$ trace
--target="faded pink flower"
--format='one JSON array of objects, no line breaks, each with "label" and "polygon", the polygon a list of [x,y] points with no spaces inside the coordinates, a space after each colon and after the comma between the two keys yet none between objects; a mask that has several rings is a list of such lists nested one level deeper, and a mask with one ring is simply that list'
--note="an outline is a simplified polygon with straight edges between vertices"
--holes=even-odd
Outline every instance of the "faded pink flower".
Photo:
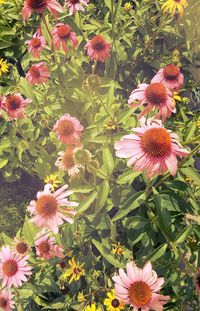
[{"label": "faded pink flower", "polygon": [[52,193],[52,184],[47,184],[43,191],[37,193],[37,200],[31,201],[28,207],[29,212],[30,212],[32,217],[31,222],[34,222],[37,227],[44,228],[50,228],[54,233],[58,233],[58,227],[63,224],[64,220],[70,223],[74,222],[72,218],[77,212],[71,207],[77,207],[79,203],[67,201],[69,200],[66,198],[74,192],[70,190],[65,190],[68,188],[68,184],[62,187],[56,191]]},{"label": "faded pink flower", "polygon": [[22,285],[22,282],[27,282],[27,277],[31,275],[31,268],[32,267],[28,266],[27,260],[30,256],[26,256],[22,257],[15,253],[12,253],[9,246],[3,246],[0,253],[0,279],[4,279],[2,281],[2,287],[6,286],[10,288],[11,286],[18,287]]},{"label": "faded pink flower", "polygon": [[89,0],[67,0],[66,2],[68,9],[69,7],[70,15],[72,15],[76,13],[76,11],[82,10],[80,11],[84,11],[84,6],[87,6],[89,2]]},{"label": "faded pink flower", "polygon": [[59,50],[62,45],[63,50],[66,52],[68,51],[68,45],[67,47],[68,42],[71,42],[72,46],[75,48],[77,47],[78,43],[77,35],[73,32],[72,33],[71,28],[69,25],[62,23],[58,23],[52,31],[52,41],[54,46],[56,50]]},{"label": "faded pink flower", "polygon": [[122,137],[120,141],[115,143],[116,155],[122,158],[129,158],[128,165],[131,165],[135,171],[146,172],[149,177],[152,177],[157,174],[162,175],[169,169],[170,173],[174,176],[177,172],[178,166],[177,156],[183,157],[188,155],[189,153],[186,149],[182,149],[180,144],[178,141],[178,135],[164,128],[160,120],[156,120],[148,119],[146,125],[144,117],[141,120],[141,127],[136,128],[132,128],[133,134],[127,135]]},{"label": "faded pink flower", "polygon": [[57,121],[53,128],[59,140],[65,144],[72,145],[78,145],[80,142],[80,135],[84,128],[83,127],[80,123],[78,119],[74,117],[72,117],[68,114],[65,114]]},{"label": "faded pink flower", "polygon": [[101,62],[105,62],[106,59],[110,57],[111,44],[107,43],[104,38],[100,35],[96,35],[90,40],[88,42],[85,47],[87,51],[87,53],[92,60],[100,61]]},{"label": "faded pink flower", "polygon": [[34,34],[32,39],[30,40],[25,41],[25,45],[26,43],[28,46],[28,51],[36,58],[40,58],[41,54],[41,52],[44,48],[46,44],[46,40],[42,34],[40,29],[38,32],[37,30],[35,34]]},{"label": "faded pink flower", "polygon": [[15,303],[13,299],[14,297],[14,295],[9,292],[10,291],[4,289],[0,294],[0,309],[2,309],[4,311],[10,311],[15,308]]},{"label": "faded pink flower", "polygon": [[135,311],[141,310],[142,311],[146,311],[150,310],[161,311],[163,310],[163,306],[169,301],[170,297],[159,294],[164,282],[164,277],[158,277],[156,272],[152,268],[151,262],[147,262],[142,269],[139,268],[132,262],[126,264],[126,268],[127,272],[125,273],[123,269],[119,269],[119,275],[112,278],[115,283],[115,289],[116,297],[126,304],[131,305]]},{"label": "faded pink flower", "polygon": [[74,152],[78,149],[74,148],[67,148],[66,151],[62,151],[58,153],[59,156],[55,164],[59,169],[63,171],[67,171],[67,172],[70,178],[76,175],[80,172],[80,168],[83,166],[79,164],[74,163]]},{"label": "faded pink flower", "polygon": [[27,253],[30,248],[26,242],[21,238],[17,237],[14,237],[14,240],[11,246],[11,250],[13,253],[17,253],[19,255],[23,257],[23,256],[27,255]]},{"label": "faded pink flower", "polygon": [[23,20],[28,20],[31,16],[34,10],[37,14],[43,14],[43,12],[47,9],[53,14],[56,19],[57,17],[57,12],[63,12],[63,9],[61,5],[55,0],[25,0],[23,9],[22,10],[22,14]]},{"label": "faded pink flower", "polygon": [[25,117],[25,107],[33,101],[29,99],[25,99],[21,96],[22,95],[18,93],[13,95],[8,95],[4,98],[3,103],[3,107],[4,109],[7,113],[11,120],[12,119],[20,119]]},{"label": "faded pink flower", "polygon": [[29,83],[33,85],[40,84],[40,83],[44,83],[48,82],[48,80],[50,76],[49,70],[46,64],[47,63],[42,62],[31,66],[26,75],[26,78]]},{"label": "faded pink flower", "polygon": [[173,91],[177,91],[183,86],[184,82],[184,77],[180,70],[178,66],[171,64],[170,64],[162,68],[161,68],[153,78],[151,81],[151,83],[162,83],[166,87],[171,90]]}]

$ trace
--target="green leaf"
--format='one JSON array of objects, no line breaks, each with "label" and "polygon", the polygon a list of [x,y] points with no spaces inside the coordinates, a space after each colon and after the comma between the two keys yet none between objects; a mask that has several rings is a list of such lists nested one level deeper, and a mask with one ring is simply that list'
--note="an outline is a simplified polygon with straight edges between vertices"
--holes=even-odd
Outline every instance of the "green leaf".
[{"label": "green leaf", "polygon": [[125,228],[129,228],[140,229],[145,227],[148,223],[148,219],[145,218],[140,216],[133,216],[131,217],[126,218],[128,219],[123,220],[123,224]]},{"label": "green leaf", "polygon": [[78,212],[81,213],[85,212],[91,205],[93,203],[97,196],[97,191],[95,191],[86,199],[88,200],[86,200],[80,204],[78,208]]},{"label": "green leaf", "polygon": [[123,173],[117,178],[117,182],[118,184],[122,184],[122,185],[127,183],[131,184],[135,178],[141,174],[140,172],[135,172],[131,169],[128,169],[123,172],[125,173]]},{"label": "green leaf", "polygon": [[109,175],[112,174],[113,170],[114,170],[114,166],[115,166],[113,157],[108,145],[106,143],[103,147],[102,151],[103,153],[103,160],[104,166],[106,170]]},{"label": "green leaf", "polygon": [[24,225],[22,229],[22,235],[25,240],[30,242],[32,244],[34,242],[35,236],[37,232],[37,230],[34,224],[30,222],[30,220],[27,216],[25,219]]},{"label": "green leaf", "polygon": [[99,212],[104,206],[108,196],[110,189],[109,182],[106,180],[104,180],[101,184],[99,188],[97,202],[96,200],[95,212]]},{"label": "green leaf", "polygon": [[200,176],[194,168],[188,167],[186,168],[184,167],[179,170],[184,174],[184,175],[189,177],[193,179],[197,185],[200,185]]},{"label": "green leaf", "polygon": [[153,262],[157,260],[159,258],[163,256],[167,248],[167,244],[165,243],[163,244],[158,247],[151,253],[145,258],[145,261],[149,261]]},{"label": "green leaf", "polygon": [[6,166],[8,162],[8,159],[0,159],[0,169]]},{"label": "green leaf", "polygon": [[174,243],[179,244],[184,242],[188,237],[192,231],[193,231],[194,227],[193,225],[188,225],[187,227],[182,230],[182,231],[178,236],[174,242]]}]

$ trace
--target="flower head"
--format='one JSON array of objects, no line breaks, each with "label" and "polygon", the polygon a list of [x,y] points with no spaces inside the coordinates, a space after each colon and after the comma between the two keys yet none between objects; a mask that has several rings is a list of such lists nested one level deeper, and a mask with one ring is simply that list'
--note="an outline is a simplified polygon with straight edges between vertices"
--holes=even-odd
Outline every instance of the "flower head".
[{"label": "flower head", "polygon": [[162,8],[164,13],[168,11],[170,12],[173,17],[177,11],[181,15],[179,16],[183,16],[184,12],[184,10],[188,5],[187,0],[165,0],[167,1],[163,4]]},{"label": "flower head", "polygon": [[12,253],[17,253],[18,255],[23,257],[23,256],[27,255],[28,249],[29,251],[29,247],[28,245],[22,238],[16,237],[14,239],[13,245],[12,243],[11,250],[14,252]]},{"label": "flower head", "polygon": [[9,64],[8,66],[6,59],[5,61],[2,59],[0,59],[0,77],[4,74],[8,72],[9,66]]},{"label": "flower head", "polygon": [[174,176],[177,172],[178,166],[177,156],[183,157],[189,154],[189,153],[186,149],[182,149],[180,144],[178,141],[178,136],[170,131],[164,128],[161,121],[148,119],[146,125],[143,117],[141,123],[141,127],[136,128],[132,128],[133,134],[127,135],[122,137],[120,141],[115,143],[116,155],[123,158],[129,158],[128,165],[131,165],[135,171],[146,172],[149,177],[152,177],[157,174],[162,175],[169,169],[170,173]]},{"label": "flower head", "polygon": [[124,248],[123,244],[122,246],[120,242],[116,243],[118,244],[112,244],[113,247],[112,252],[114,254],[119,255],[123,255],[125,253]]},{"label": "flower head", "polygon": [[31,201],[28,207],[29,212],[31,213],[32,217],[31,221],[34,222],[37,227],[46,228],[50,228],[54,233],[58,233],[58,227],[63,224],[63,221],[66,221],[70,223],[74,223],[72,217],[76,215],[76,211],[72,208],[78,206],[78,203],[68,201],[67,197],[73,193],[73,191],[67,190],[68,186],[67,184],[56,191],[52,193],[52,185],[47,184],[43,191],[37,193],[37,200]]},{"label": "flower head", "polygon": [[26,78],[29,83],[33,85],[40,84],[40,83],[44,83],[48,82],[48,80],[50,76],[49,70],[46,64],[47,63],[42,62],[31,66],[26,75]]},{"label": "flower head", "polygon": [[62,151],[58,153],[59,157],[57,159],[55,164],[59,169],[63,171],[67,171],[68,175],[71,177],[76,176],[74,175],[79,174],[80,170],[78,170],[82,167],[80,164],[76,164],[74,160],[74,155],[75,149],[73,148],[67,148],[66,151]]},{"label": "flower head", "polygon": [[99,35],[95,35],[91,40],[89,40],[85,47],[87,51],[87,53],[91,59],[92,60],[100,61],[101,62],[105,62],[106,59],[110,57],[111,44],[107,43],[103,37],[104,36]]},{"label": "flower head", "polygon": [[70,276],[69,284],[73,281],[78,281],[81,277],[85,275],[85,272],[83,268],[83,264],[80,265],[78,262],[76,264],[74,257],[72,257],[68,262],[70,267],[65,271],[61,277],[61,279],[66,280],[66,278]]},{"label": "flower head", "polygon": [[15,308],[15,303],[13,299],[14,297],[15,296],[8,291],[4,289],[4,291],[3,289],[1,293],[0,291],[0,309],[2,309],[4,311],[10,311]]},{"label": "flower head", "polygon": [[117,311],[124,310],[124,303],[122,302],[116,297],[115,292],[113,289],[112,291],[107,293],[107,297],[104,301],[104,305],[106,306],[106,310],[109,311]]},{"label": "flower head", "polygon": [[178,66],[171,64],[170,64],[160,69],[151,81],[151,83],[161,83],[165,85],[165,87],[173,91],[178,91],[182,86],[184,82],[184,77],[180,70]]},{"label": "flower head", "polygon": [[139,85],[137,89],[132,91],[128,101],[129,105],[133,108],[137,108],[145,104],[147,104],[147,105],[138,118],[140,119],[143,116],[148,113],[153,109],[159,110],[158,111],[158,112],[155,116],[155,118],[162,118],[163,123],[166,119],[166,118],[171,116],[172,112],[176,112],[175,104],[173,99],[173,95],[171,91],[165,87],[162,83],[152,83],[149,85],[144,83]]},{"label": "flower head", "polygon": [[57,12],[62,12],[63,10],[61,5],[55,0],[25,0],[23,9],[22,10],[22,14],[23,20],[28,20],[31,16],[34,10],[37,14],[43,14],[43,12],[47,9],[53,14],[56,19],[57,17]]},{"label": "flower head", "polygon": [[127,13],[128,12],[132,9],[132,4],[130,2],[126,2],[124,5],[124,9]]},{"label": "flower head", "polygon": [[52,191],[55,191],[55,188],[57,188],[61,182],[58,180],[58,175],[56,174],[51,174],[45,178],[44,181],[46,184],[51,184],[52,186]]},{"label": "flower head", "polygon": [[72,15],[76,13],[76,11],[82,10],[80,11],[84,11],[84,6],[85,8],[88,4],[89,0],[67,0],[66,2],[68,9],[69,7],[70,15]]},{"label": "flower head", "polygon": [[41,52],[44,48],[46,44],[46,40],[42,34],[40,28],[33,36],[31,40],[28,40],[24,42],[28,45],[28,51],[36,58],[40,58]]},{"label": "flower head", "polygon": [[52,41],[55,48],[55,49],[59,50],[62,45],[63,50],[66,52],[68,51],[68,46],[66,45],[70,42],[73,47],[76,48],[78,44],[78,41],[77,36],[73,31],[72,33],[71,28],[69,25],[62,23],[58,23],[54,28],[52,31]]},{"label": "flower head", "polygon": [[164,282],[164,278],[161,277],[159,278],[154,270],[152,270],[152,266],[150,262],[148,262],[144,265],[143,269],[138,268],[132,261],[131,263],[127,263],[126,267],[127,273],[125,273],[123,269],[119,269],[119,275],[112,278],[115,284],[116,297],[126,304],[131,305],[134,309],[136,311],[140,309],[143,310],[150,310],[148,309],[157,310],[163,310],[163,305],[167,303],[170,298],[169,296],[164,296],[159,293]]},{"label": "flower head", "polygon": [[85,307],[84,310],[85,311],[102,311],[102,309],[100,309],[95,303],[91,303]]},{"label": "flower head", "polygon": [[0,253],[0,279],[4,279],[2,281],[2,287],[6,286],[10,288],[12,286],[17,287],[21,286],[23,281],[27,282],[27,276],[31,276],[31,268],[32,267],[28,266],[27,260],[30,256],[26,256],[22,257],[15,253],[12,253],[9,246],[3,246]]},{"label": "flower head", "polygon": [[20,119],[25,117],[25,113],[24,108],[33,101],[29,99],[25,99],[20,95],[22,94],[16,93],[18,94],[10,95],[9,95],[4,98],[3,105],[4,110],[5,110],[10,118],[11,119]]},{"label": "flower head", "polygon": [[78,293],[77,300],[80,302],[84,302],[85,300],[85,298],[83,292],[82,291]]}]

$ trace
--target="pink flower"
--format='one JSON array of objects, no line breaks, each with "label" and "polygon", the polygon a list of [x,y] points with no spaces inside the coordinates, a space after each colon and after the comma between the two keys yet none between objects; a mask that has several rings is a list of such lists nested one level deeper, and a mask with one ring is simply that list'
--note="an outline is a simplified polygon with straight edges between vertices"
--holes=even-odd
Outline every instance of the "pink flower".
[{"label": "pink flower", "polygon": [[142,269],[139,268],[132,262],[126,264],[127,273],[125,273],[123,269],[119,269],[119,275],[112,278],[115,283],[115,287],[116,297],[126,304],[131,305],[135,311],[141,310],[142,311],[146,311],[150,310],[161,311],[163,310],[163,306],[169,301],[170,297],[162,295],[160,293],[161,288],[164,282],[164,278],[160,277],[158,279],[157,273],[153,270],[150,262],[147,262]]},{"label": "pink flower", "polygon": [[68,201],[67,197],[74,192],[70,190],[65,191],[68,187],[67,184],[56,191],[52,193],[51,190],[53,185],[47,184],[42,192],[37,192],[37,200],[31,201],[28,207],[29,212],[30,212],[32,217],[31,222],[34,222],[37,227],[50,228],[54,233],[58,233],[58,228],[60,224],[61,226],[65,220],[70,223],[74,223],[72,216],[76,215],[76,211],[72,207],[78,206],[78,203]]},{"label": "pink flower", "polygon": [[0,294],[0,309],[2,309],[4,311],[10,311],[15,308],[15,303],[13,299],[14,295],[12,294],[8,291],[4,289]]},{"label": "pink flower", "polygon": [[48,234],[45,228],[41,232],[36,235],[36,239],[35,243],[36,247],[36,252],[38,256],[43,258],[46,260],[48,260],[55,257],[62,258],[60,259],[64,258],[64,253],[63,255],[64,250],[62,247],[57,244],[55,244],[55,238],[50,236],[49,232]]},{"label": "pink flower", "polygon": [[72,177],[79,173],[80,171],[79,169],[83,166],[79,164],[76,164],[74,161],[74,152],[78,149],[74,148],[67,148],[66,152],[62,151],[57,154],[59,155],[58,159],[57,159],[55,164],[59,169],[63,171],[67,171],[69,176]]},{"label": "pink flower", "polygon": [[184,77],[180,70],[176,65],[170,64],[162,68],[161,68],[153,78],[151,81],[151,83],[163,83],[164,86],[173,91],[177,91],[183,86],[184,82]]},{"label": "pink flower", "polygon": [[84,11],[84,6],[87,6],[89,1],[90,0],[67,0],[66,2],[68,9],[69,7],[70,15],[72,15],[76,13],[76,11],[80,10],[83,11]]},{"label": "pink flower", "polygon": [[80,123],[78,119],[74,117],[72,117],[68,114],[65,114],[57,121],[53,128],[56,133],[59,140],[65,144],[72,145],[78,145],[80,142],[80,135],[84,128],[83,127]]},{"label": "pink flower", "polygon": [[12,252],[16,253],[21,256],[25,256],[30,248],[26,242],[21,238],[17,237],[15,237],[14,240],[13,245],[12,243],[11,248]]},{"label": "pink flower", "polygon": [[30,256],[24,256],[23,258],[15,253],[12,253],[9,246],[3,246],[0,253],[0,279],[3,279],[2,284],[3,287],[6,286],[10,288],[12,286],[17,287],[21,286],[23,281],[27,282],[27,276],[31,276],[31,268],[32,267],[28,266],[27,260]]},{"label": "pink flower", "polygon": [[25,0],[23,9],[22,10],[22,14],[23,20],[28,20],[31,16],[33,11],[34,11],[38,14],[43,14],[46,8],[47,9],[53,14],[56,19],[57,17],[57,12],[63,12],[63,9],[61,5],[55,0]]},{"label": "pink flower", "polygon": [[40,30],[34,34],[32,39],[30,40],[25,41],[25,42],[28,46],[28,51],[36,58],[40,58],[41,54],[41,52],[44,48],[46,44],[46,40],[45,39],[42,35]]},{"label": "pink flower", "polygon": [[181,149],[181,145],[178,141],[178,136],[170,131],[164,128],[160,120],[154,120],[148,119],[146,125],[143,117],[141,123],[141,127],[136,128],[132,128],[133,134],[127,135],[122,137],[120,141],[115,143],[116,155],[123,158],[129,158],[128,165],[131,165],[135,171],[146,172],[149,177],[152,177],[157,174],[162,175],[169,169],[170,173],[174,176],[177,172],[178,166],[177,156],[183,157],[188,155],[190,153],[185,149]]},{"label": "pink flower", "polygon": [[49,70],[46,64],[47,63],[42,62],[31,66],[26,75],[26,78],[29,83],[33,85],[40,84],[40,83],[44,83],[48,82],[48,80],[50,76]]},{"label": "pink flower", "polygon": [[101,62],[105,62],[106,59],[110,57],[111,44],[107,43],[104,38],[100,35],[96,35],[90,40],[88,42],[85,47],[87,49],[87,53],[92,60],[100,61]]},{"label": "pink flower", "polygon": [[25,99],[20,95],[22,94],[16,93],[18,94],[10,95],[6,96],[3,101],[3,107],[4,109],[7,113],[11,120],[12,119],[20,119],[25,117],[26,116],[25,113],[24,108],[33,101],[29,99]]},{"label": "pink flower", "polygon": [[73,31],[72,33],[71,28],[69,25],[62,23],[58,23],[52,31],[52,41],[54,46],[56,50],[59,50],[62,45],[63,50],[67,53],[68,49],[67,43],[70,42],[74,48],[76,48],[78,44],[77,36]]},{"label": "pink flower", "polygon": [[147,104],[146,108],[142,111],[138,118],[140,119],[140,118],[146,114],[148,114],[151,110],[155,108],[158,112],[159,113],[155,115],[155,118],[162,119],[163,123],[166,119],[166,118],[171,116],[172,112],[176,112],[175,103],[174,99],[173,98],[173,93],[168,89],[161,83],[152,83],[149,85],[144,83],[139,85],[137,89],[132,91],[128,101],[129,105],[133,108],[137,108],[145,104]]}]

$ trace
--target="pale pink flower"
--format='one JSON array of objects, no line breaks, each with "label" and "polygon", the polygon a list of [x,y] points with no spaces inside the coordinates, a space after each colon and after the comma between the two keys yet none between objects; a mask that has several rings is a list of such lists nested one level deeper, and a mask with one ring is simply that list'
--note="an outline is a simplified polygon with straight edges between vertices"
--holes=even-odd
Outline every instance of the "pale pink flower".
[{"label": "pale pink flower", "polygon": [[13,299],[14,297],[14,295],[9,292],[10,291],[4,289],[0,294],[0,309],[2,309],[4,311],[10,311],[15,308],[15,303]]},{"label": "pale pink flower", "polygon": [[137,108],[145,104],[148,104],[145,108],[140,114],[138,118],[139,119],[146,114],[148,114],[151,110],[155,109],[159,111],[158,112],[155,116],[155,118],[159,119],[161,118],[163,122],[167,119],[166,118],[171,116],[172,112],[176,112],[175,102],[173,98],[173,93],[168,89],[161,83],[154,83],[148,84],[144,83],[139,85],[137,89],[133,90],[130,96],[128,101],[129,105],[133,108]]},{"label": "pale pink flower", "polygon": [[68,47],[67,45],[70,41],[71,43],[71,45],[75,48],[77,47],[78,43],[77,35],[73,32],[72,33],[71,28],[69,25],[62,23],[58,23],[54,28],[52,31],[52,41],[54,46],[56,50],[59,50],[62,45],[63,50],[66,52],[68,51]]},{"label": "pale pink flower", "polygon": [[80,142],[80,135],[84,128],[83,127],[80,123],[78,119],[74,117],[72,117],[68,114],[65,114],[57,121],[53,128],[59,140],[65,144],[72,145],[78,145]]},{"label": "pale pink flower", "polygon": [[150,262],[147,262],[142,269],[139,268],[132,262],[126,264],[126,268],[127,272],[125,273],[123,269],[119,269],[119,275],[112,278],[115,283],[115,289],[116,297],[126,304],[132,305],[134,311],[139,311],[137,310],[146,311],[152,310],[157,311],[162,311],[165,304],[169,301],[170,297],[159,294],[164,282],[164,277],[158,277],[156,271],[152,270],[152,266]]},{"label": "pale pink flower", "polygon": [[116,155],[122,158],[129,158],[128,165],[131,165],[135,171],[146,172],[149,177],[152,177],[157,174],[162,175],[169,169],[170,173],[174,176],[177,172],[178,166],[177,156],[183,157],[188,155],[189,153],[186,149],[182,149],[180,144],[178,141],[178,135],[164,128],[160,120],[156,120],[148,119],[146,125],[144,117],[141,120],[141,127],[136,128],[132,128],[133,134],[127,135],[122,137],[120,141],[115,143]]},{"label": "pale pink flower", "polygon": [[76,11],[82,10],[80,11],[84,11],[84,6],[87,6],[89,2],[89,0],[67,0],[66,2],[68,9],[69,7],[70,15],[72,15],[76,13]]},{"label": "pale pink flower", "polygon": [[25,0],[23,9],[22,10],[22,14],[23,20],[28,20],[31,16],[34,10],[37,14],[43,14],[43,12],[47,9],[53,14],[56,19],[57,17],[57,12],[63,12],[63,9],[61,5],[55,0]]},{"label": "pale pink flower", "polygon": [[46,64],[47,63],[42,62],[31,66],[26,75],[26,78],[29,83],[33,85],[40,84],[40,83],[44,83],[48,82],[48,80],[50,76],[49,70]]},{"label": "pale pink flower", "polygon": [[83,166],[74,162],[74,152],[78,149],[76,148],[67,148],[66,151],[62,151],[58,153],[59,157],[57,159],[55,164],[59,169],[63,171],[67,171],[67,172],[70,178],[76,175],[80,172],[80,168],[83,167]]},{"label": "pale pink flower", "polygon": [[27,255],[28,250],[30,250],[30,248],[26,242],[21,238],[17,237],[14,237],[14,241],[11,246],[11,250],[13,253],[17,253],[18,255],[23,256]]},{"label": "pale pink flower", "polygon": [[32,102],[32,100],[23,98],[20,93],[19,93],[12,95],[8,95],[4,98],[3,103],[3,108],[7,113],[11,120],[12,119],[20,119],[25,117],[25,107]]},{"label": "pale pink flower", "polygon": [[171,64],[170,64],[162,68],[161,68],[153,78],[151,81],[151,83],[162,83],[169,89],[173,91],[178,91],[183,86],[184,82],[184,77],[182,73],[181,74],[180,69],[178,66]]},{"label": "pale pink flower", "polygon": [[68,188],[68,184],[62,187],[56,191],[52,193],[52,184],[48,184],[44,187],[44,191],[38,192],[37,195],[37,200],[31,201],[28,209],[32,217],[30,222],[34,222],[37,227],[44,228],[50,228],[54,233],[58,233],[58,227],[63,224],[64,221],[71,223],[74,222],[72,216],[76,215],[76,211],[72,207],[78,206],[78,203],[68,201],[67,197],[74,192],[70,190],[65,190]]},{"label": "pale pink flower", "polygon": [[46,229],[44,229],[39,233],[37,234],[35,239],[36,251],[37,256],[46,260],[48,260],[55,257],[62,258],[60,259],[64,258],[64,253],[63,255],[64,250],[63,247],[62,247],[57,244],[55,244],[55,239],[54,237],[50,237],[50,233],[47,232]]},{"label": "pale pink flower", "polygon": [[100,61],[101,62],[105,62],[106,59],[110,57],[111,44],[107,43],[104,38],[100,35],[96,35],[90,40],[88,42],[85,47],[87,51],[87,53],[91,59],[92,60]]},{"label": "pale pink flower", "polygon": [[24,41],[26,42],[24,43],[28,45],[28,51],[36,58],[40,58],[41,54],[41,52],[44,48],[46,44],[46,39],[42,35],[41,30],[37,31],[36,32],[33,36],[31,40]]},{"label": "pale pink flower", "polygon": [[22,285],[22,282],[27,282],[27,277],[31,275],[31,268],[32,267],[28,266],[27,260],[30,256],[26,256],[22,257],[15,253],[12,253],[9,246],[3,246],[0,253],[0,279],[4,279],[2,281],[2,287],[6,286],[10,288],[11,286],[18,287]]}]

